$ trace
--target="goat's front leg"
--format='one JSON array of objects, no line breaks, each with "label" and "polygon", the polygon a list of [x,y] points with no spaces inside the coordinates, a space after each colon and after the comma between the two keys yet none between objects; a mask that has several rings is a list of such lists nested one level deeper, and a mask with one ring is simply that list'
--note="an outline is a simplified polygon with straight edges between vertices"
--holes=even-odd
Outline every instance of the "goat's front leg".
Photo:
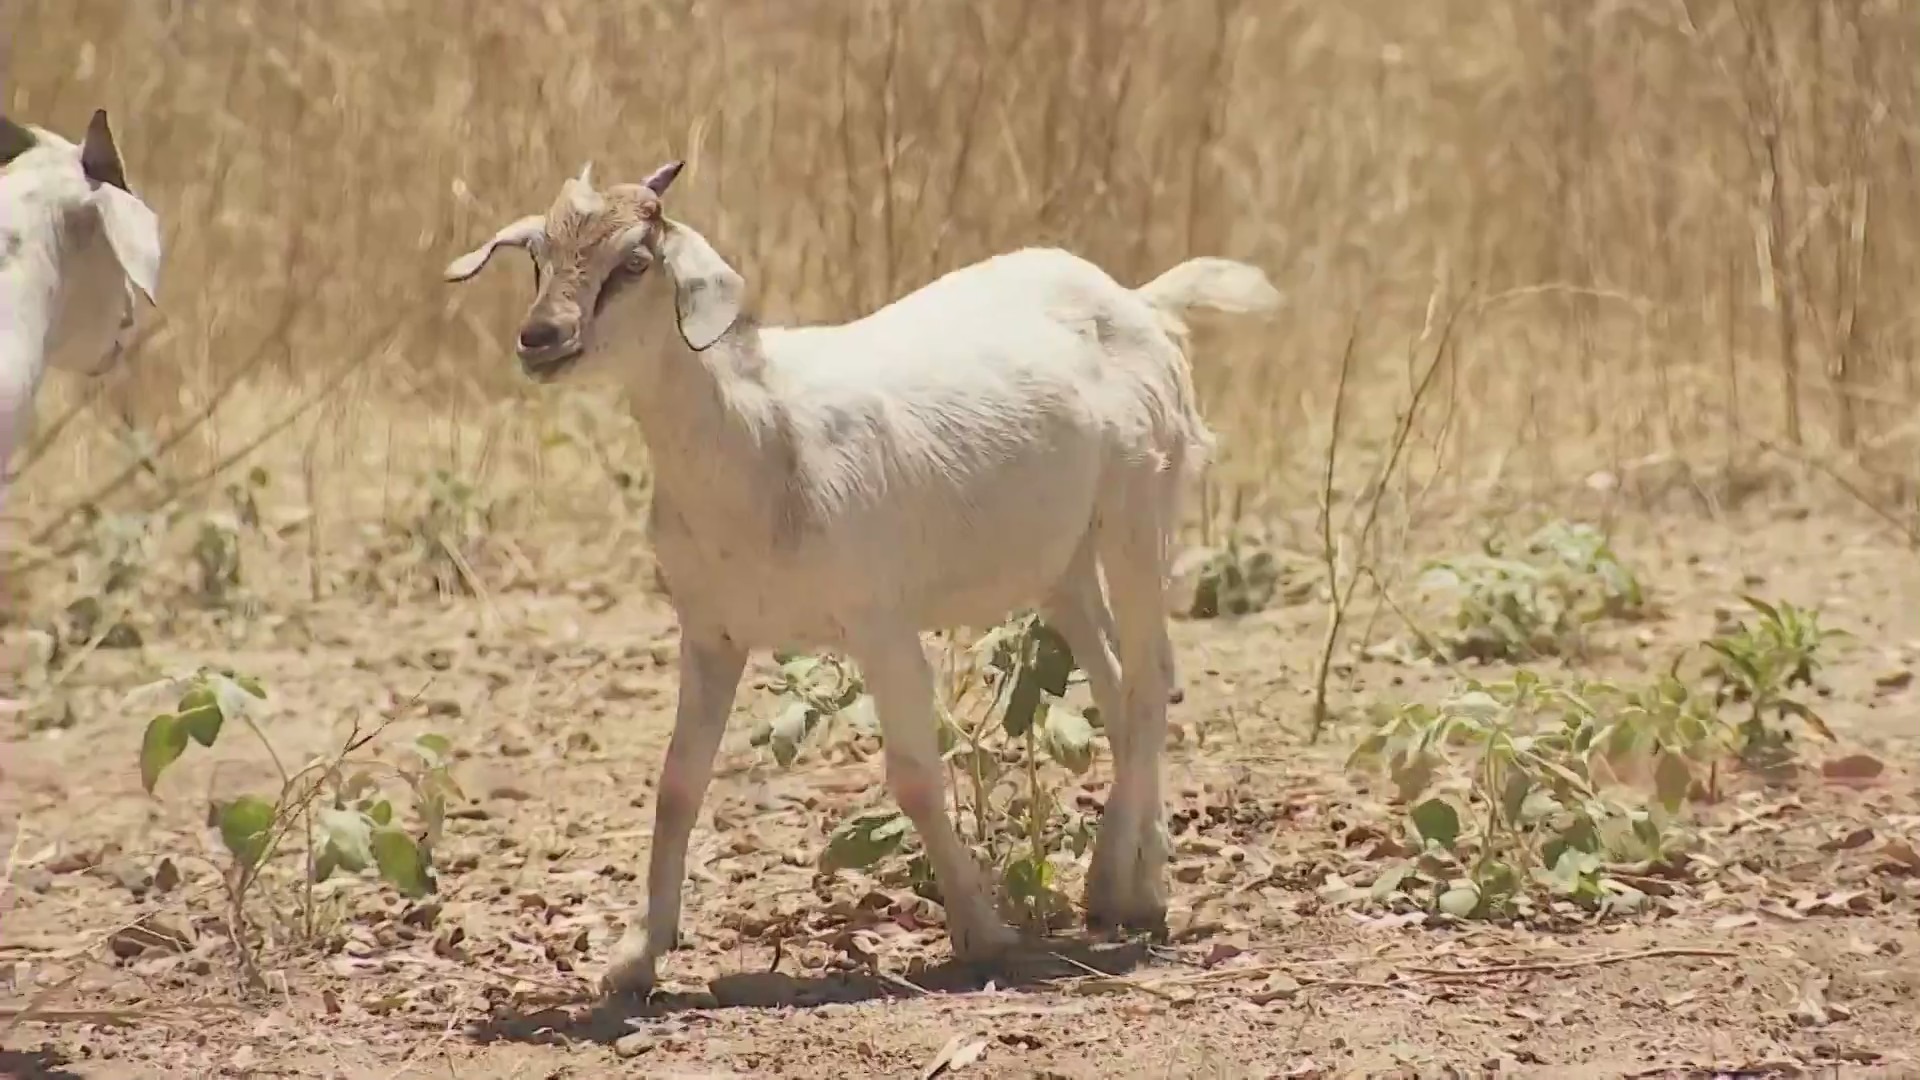
[{"label": "goat's front leg", "polygon": [[926,850],[943,897],[950,939],[957,959],[968,963],[991,959],[1018,940],[1018,935],[1000,919],[983,884],[979,866],[961,841],[947,813],[934,706],[934,678],[916,631],[898,626],[892,633],[869,637],[855,644],[854,652],[874,701],[882,729],[887,782],[901,811],[910,819]]},{"label": "goat's front leg", "polygon": [[679,919],[689,838],[711,778],[714,761],[745,664],[746,650],[720,634],[699,634],[683,628],[679,657],[680,684],[674,729],[658,783],[648,874],[648,907],[644,919],[631,922],[601,983],[604,993],[646,995],[654,988],[659,957],[679,944]]}]

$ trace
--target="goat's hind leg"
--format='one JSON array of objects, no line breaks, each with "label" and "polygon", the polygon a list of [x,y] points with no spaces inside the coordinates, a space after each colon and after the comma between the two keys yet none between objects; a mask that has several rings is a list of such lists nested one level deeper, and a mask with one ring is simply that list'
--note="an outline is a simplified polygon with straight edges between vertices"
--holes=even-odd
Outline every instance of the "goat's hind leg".
[{"label": "goat's hind leg", "polygon": [[678,946],[680,911],[689,838],[711,778],[714,761],[744,666],[747,651],[720,635],[702,635],[684,628],[680,646],[680,682],[675,724],[656,793],[655,820],[648,866],[648,906],[644,920],[631,922],[602,981],[603,993],[644,995],[654,988],[659,957]]},{"label": "goat's hind leg", "polygon": [[[1109,643],[1114,639],[1113,620],[1102,591],[1094,547],[1094,533],[1090,530],[1067,570],[1043,606],[1043,614],[1071,648],[1077,666],[1086,673],[1091,694],[1099,710],[1116,763],[1130,757],[1127,703],[1122,691],[1122,672]],[[1115,876],[1124,869],[1115,857],[1095,858],[1087,885],[1088,918],[1097,925],[1117,925],[1118,903],[1127,890]],[[1109,824],[1103,820],[1100,836],[1104,837]]]},{"label": "goat's hind leg", "polygon": [[1148,483],[1140,483],[1130,499],[1122,498],[1110,513],[1103,513],[1098,544],[1114,621],[1114,636],[1121,669],[1120,707],[1107,723],[1114,750],[1116,776],[1095,845],[1085,898],[1089,922],[1096,927],[1164,931],[1167,898],[1165,868],[1169,848],[1163,822],[1162,759],[1166,736],[1172,649],[1167,631],[1163,548],[1166,540],[1158,514],[1140,512],[1154,502]]},{"label": "goat's hind leg", "polygon": [[1001,920],[983,883],[980,869],[957,833],[947,813],[944,776],[934,710],[934,678],[916,631],[896,623],[889,631],[871,634],[849,644],[873,697],[882,729],[887,782],[900,809],[911,820],[931,861],[944,899],[950,937],[956,958],[966,963],[991,960],[1018,940],[1018,935]]}]

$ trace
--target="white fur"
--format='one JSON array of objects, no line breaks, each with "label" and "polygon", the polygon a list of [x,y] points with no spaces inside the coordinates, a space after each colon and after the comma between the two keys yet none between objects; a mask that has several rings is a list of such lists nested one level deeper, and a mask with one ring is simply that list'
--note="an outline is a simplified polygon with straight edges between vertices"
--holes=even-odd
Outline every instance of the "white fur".
[{"label": "white fur", "polygon": [[676,945],[686,848],[749,649],[787,646],[841,651],[860,664],[883,724],[888,784],[920,835],[939,878],[957,955],[986,957],[1013,940],[945,813],[930,672],[917,632],[938,627],[992,625],[1020,607],[1039,606],[1071,644],[1109,726],[1117,774],[1088,879],[1088,912],[1108,924],[1153,925],[1164,919],[1166,842],[1161,824],[1160,765],[1172,664],[1162,592],[1183,483],[1202,466],[1212,440],[1196,408],[1188,363],[1174,333],[1191,305],[1253,311],[1278,301],[1260,270],[1219,259],[1182,264],[1140,290],[1125,288],[1091,263],[1059,249],[1023,249],[954,272],[858,321],[833,327],[760,328],[742,316],[740,276],[691,228],[666,222],[653,245],[672,287],[646,279],[609,302],[586,337],[625,384],[650,450],[657,480],[650,521],[658,560],[682,624],[680,704],[658,791],[644,928],[634,927],[603,982],[610,992],[651,988],[660,954]]},{"label": "white fur", "polygon": [[136,291],[151,299],[157,286],[161,244],[153,212],[139,198],[110,185],[92,183],[82,170],[80,146],[44,129],[29,128],[37,143],[0,170],[0,315],[0,497],[4,497],[8,464],[30,421],[33,399],[48,364],[97,375],[116,362],[133,318]]}]

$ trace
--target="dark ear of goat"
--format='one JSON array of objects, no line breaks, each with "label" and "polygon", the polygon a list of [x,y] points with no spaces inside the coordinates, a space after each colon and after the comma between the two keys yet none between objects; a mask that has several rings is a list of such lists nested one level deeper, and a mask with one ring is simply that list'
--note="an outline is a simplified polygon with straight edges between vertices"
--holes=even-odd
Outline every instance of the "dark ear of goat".
[{"label": "dark ear of goat", "polygon": [[3,115],[0,115],[0,167],[7,165],[31,149],[38,143],[33,132]]}]

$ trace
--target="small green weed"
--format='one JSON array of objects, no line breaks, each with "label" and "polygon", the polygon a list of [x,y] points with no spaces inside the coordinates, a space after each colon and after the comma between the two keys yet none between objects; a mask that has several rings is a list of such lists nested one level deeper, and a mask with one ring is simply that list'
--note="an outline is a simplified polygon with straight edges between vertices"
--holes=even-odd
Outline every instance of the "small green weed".
[{"label": "small green weed", "polygon": [[1642,618],[1650,609],[1638,577],[1612,550],[1602,534],[1588,525],[1556,521],[1542,528],[1517,546],[1490,539],[1479,553],[1428,563],[1422,584],[1450,595],[1455,603],[1451,630],[1435,638],[1420,636],[1425,647],[1440,649],[1448,660],[1518,660],[1580,653],[1585,647],[1585,626],[1598,620]]}]

